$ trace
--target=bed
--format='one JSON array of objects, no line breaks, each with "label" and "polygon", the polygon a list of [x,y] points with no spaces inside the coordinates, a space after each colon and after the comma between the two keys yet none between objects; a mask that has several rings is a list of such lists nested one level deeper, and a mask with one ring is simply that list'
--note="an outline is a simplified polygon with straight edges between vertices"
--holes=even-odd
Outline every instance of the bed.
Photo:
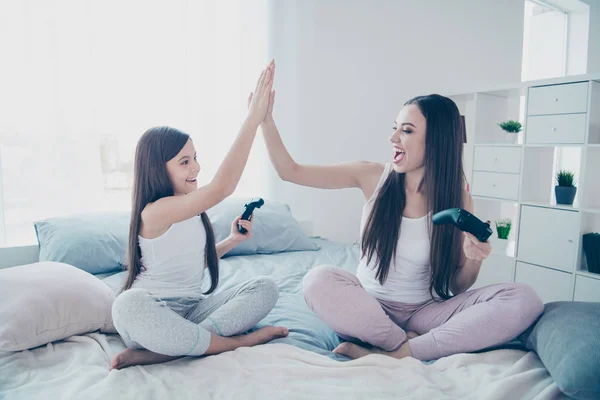
[{"label": "bed", "polygon": [[[340,343],[340,339],[307,308],[302,295],[302,279],[305,273],[316,265],[336,265],[354,273],[358,259],[358,247],[312,237],[319,250],[290,252],[268,255],[233,256],[221,260],[221,281],[219,291],[255,276],[271,276],[280,286],[280,299],[275,308],[259,325],[275,324],[287,326],[290,331],[289,337],[275,340],[268,344],[203,358],[184,358],[163,364],[131,367],[123,370],[109,371],[109,360],[125,347],[117,334],[88,333],[20,352],[0,352],[0,400],[32,399],[112,399],[285,398],[345,398],[386,399],[397,398],[532,399],[545,400],[565,398],[535,353],[516,349],[501,349],[472,354],[459,354],[431,362],[421,362],[412,358],[400,360],[374,355],[357,360],[349,360],[330,351]],[[121,282],[124,272],[96,276],[115,289]]]}]

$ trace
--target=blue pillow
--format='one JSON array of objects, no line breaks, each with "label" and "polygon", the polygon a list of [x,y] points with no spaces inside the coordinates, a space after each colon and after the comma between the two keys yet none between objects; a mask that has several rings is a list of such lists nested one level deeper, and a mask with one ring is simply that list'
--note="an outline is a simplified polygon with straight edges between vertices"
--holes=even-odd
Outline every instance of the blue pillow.
[{"label": "blue pillow", "polygon": [[[264,205],[259,209],[255,209],[254,213],[255,219],[253,223],[253,237],[239,245],[226,254],[226,256],[260,254],[269,254],[292,251],[304,251],[319,250],[318,246],[306,235],[298,222],[292,215],[288,206],[277,202],[265,200]],[[207,211],[215,232],[215,240],[218,242],[226,238],[231,232],[231,224],[244,210],[244,206],[251,198],[229,198]]]},{"label": "blue pillow", "polygon": [[575,399],[600,399],[600,302],[586,302],[564,301],[562,302],[553,302],[545,304],[545,310],[538,320],[527,329],[519,338],[527,349],[535,351],[561,391],[565,394]]},{"label": "blue pillow", "polygon": [[122,269],[126,261],[130,216],[130,212],[103,212],[99,213],[90,213],[61,217],[51,218],[34,222],[36,232],[39,244],[39,260],[61,262],[71,265],[93,274],[104,273]]},{"label": "blue pillow", "polygon": [[[52,218],[34,222],[40,250],[39,260],[61,262],[72,265],[93,274],[101,274],[123,269],[127,262],[126,257],[128,243],[130,212],[108,212],[88,213]],[[318,250],[319,248],[304,232],[298,222],[293,218],[287,205],[265,200],[265,204],[259,209],[255,209],[256,221],[253,226],[253,238],[242,243],[226,255],[269,254],[290,251]],[[226,238],[231,233],[231,222],[244,211],[244,205],[249,199],[229,198],[207,211],[213,225],[217,242]]]},{"label": "blue pillow", "polygon": [[301,293],[283,293],[278,302],[271,312],[252,329],[257,329],[268,325],[288,327],[289,333],[287,337],[272,340],[270,343],[283,343],[291,345],[326,356],[332,359],[340,361],[347,361],[347,357],[333,353],[332,350],[340,344],[341,340],[334,331],[321,320],[313,311],[309,309]]}]

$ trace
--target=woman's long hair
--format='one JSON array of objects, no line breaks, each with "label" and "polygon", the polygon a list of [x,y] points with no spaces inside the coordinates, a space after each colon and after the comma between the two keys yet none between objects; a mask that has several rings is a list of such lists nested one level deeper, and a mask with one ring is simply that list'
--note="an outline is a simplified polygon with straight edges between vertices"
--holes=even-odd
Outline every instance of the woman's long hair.
[{"label": "woman's long hair", "polygon": [[[134,169],[134,179],[132,201],[132,209],[129,233],[128,256],[128,277],[122,291],[131,288],[139,272],[144,268],[141,262],[141,250],[138,243],[141,221],[141,213],[148,204],[156,201],[161,198],[174,195],[174,189],[167,171],[166,163],[178,154],[190,138],[188,135],[176,129],[168,127],[155,127],[146,131],[139,140],[136,149]],[[206,294],[213,292],[218,284],[219,276],[218,259],[215,244],[214,230],[206,213],[202,213],[201,218],[206,232],[205,263],[208,267],[211,278],[211,285]]]},{"label": "woman's long hair", "polygon": [[[426,118],[426,128],[425,173],[419,189],[425,196],[430,211],[429,222],[431,226],[431,215],[444,209],[463,206],[463,195],[465,184],[462,160],[463,150],[463,126],[457,106],[451,99],[435,94],[413,98],[404,105],[415,104]],[[376,277],[382,286],[387,278],[392,260],[396,253],[403,211],[406,203],[405,183],[405,175],[392,170],[382,186],[375,200],[372,211],[366,222],[362,239],[362,252],[367,258],[367,264],[376,254],[377,266]],[[434,290],[443,300],[451,297],[450,286],[458,270],[461,258],[462,244],[462,234],[452,225],[432,225],[430,257],[431,270],[430,291],[432,295]]]}]

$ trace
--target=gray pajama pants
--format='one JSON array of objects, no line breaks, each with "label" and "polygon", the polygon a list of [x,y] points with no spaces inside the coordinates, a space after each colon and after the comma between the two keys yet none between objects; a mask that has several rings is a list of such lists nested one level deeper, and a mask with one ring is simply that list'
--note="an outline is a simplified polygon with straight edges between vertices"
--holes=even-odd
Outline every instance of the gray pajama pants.
[{"label": "gray pajama pants", "polygon": [[160,298],[142,288],[132,288],[120,294],[115,300],[112,307],[113,324],[128,348],[144,348],[156,353],[172,356],[199,356],[204,354],[209,347],[212,333],[221,336],[232,336],[248,331],[267,315],[275,305],[279,295],[278,286],[270,278],[257,278],[225,291],[204,298],[186,297]]}]

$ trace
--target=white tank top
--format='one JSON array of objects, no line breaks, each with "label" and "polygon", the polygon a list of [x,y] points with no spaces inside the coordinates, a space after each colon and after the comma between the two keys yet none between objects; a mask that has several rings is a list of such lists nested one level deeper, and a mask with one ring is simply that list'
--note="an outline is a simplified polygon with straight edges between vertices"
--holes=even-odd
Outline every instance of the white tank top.
[{"label": "white tank top", "polygon": [[[382,286],[376,277],[377,256],[374,254],[369,264],[366,263],[366,256],[362,254],[358,266],[356,275],[367,292],[379,299],[396,302],[413,304],[427,301],[432,299],[429,289],[431,273],[430,268],[430,237],[429,214],[419,218],[412,218],[402,217],[400,232],[395,259],[392,259],[386,280]],[[361,240],[363,233],[364,227],[369,216],[378,193],[390,172],[393,164],[387,164],[374,193],[363,207],[361,226]]]},{"label": "white tank top", "polygon": [[206,266],[205,257],[206,232],[200,216],[195,216],[191,218],[171,225],[167,231],[157,238],[149,239],[138,236],[141,253],[141,262],[144,268],[137,276],[132,287],[146,289],[156,296],[165,298],[172,297],[201,297],[204,272]]}]

